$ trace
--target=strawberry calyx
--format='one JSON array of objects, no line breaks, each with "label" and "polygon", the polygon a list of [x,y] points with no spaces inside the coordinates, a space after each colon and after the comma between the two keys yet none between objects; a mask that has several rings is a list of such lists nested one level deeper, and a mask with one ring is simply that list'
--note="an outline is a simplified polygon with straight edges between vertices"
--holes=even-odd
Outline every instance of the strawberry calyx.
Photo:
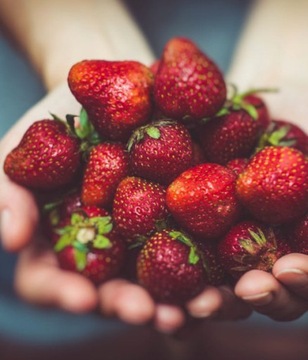
[{"label": "strawberry calyx", "polygon": [[127,150],[130,152],[134,144],[138,143],[142,140],[143,140],[146,135],[153,139],[157,139],[156,140],[160,139],[161,133],[159,129],[160,127],[175,124],[174,120],[165,119],[163,120],[158,120],[140,127],[135,130],[130,137],[127,144]]},{"label": "strawberry calyx", "polygon": [[189,264],[194,265],[196,265],[200,259],[197,248],[196,247],[191,240],[189,236],[180,231],[173,230],[169,232],[169,235],[172,239],[177,240],[181,242],[190,248],[188,259]]},{"label": "strawberry calyx", "polygon": [[102,140],[90,121],[86,110],[82,107],[80,111],[79,115],[75,115],[69,114],[66,115],[66,120],[71,130],[81,141],[81,150],[83,153],[87,152],[94,146],[100,143]]},{"label": "strawberry calyx", "polygon": [[87,217],[81,212],[75,212],[71,215],[70,224],[61,228],[56,229],[55,231],[60,237],[54,247],[55,252],[59,252],[69,246],[73,247],[77,267],[80,271],[84,269],[86,265],[86,256],[91,248],[98,249],[107,249],[112,246],[111,242],[107,235],[112,231],[113,227],[112,221],[110,216]]},{"label": "strawberry calyx", "polygon": [[239,242],[240,246],[247,252],[244,254],[238,255],[234,255],[233,259],[240,265],[232,268],[233,271],[245,272],[253,268],[265,271],[269,271],[278,258],[276,254],[277,250],[277,244],[276,239],[274,233],[272,229],[270,229],[266,237],[263,231],[259,227],[257,232],[250,230],[248,230],[250,237],[240,239]]},{"label": "strawberry calyx", "polygon": [[165,230],[168,226],[169,224],[168,219],[160,219],[155,221],[155,229],[152,230],[148,233],[144,235],[142,235],[138,234],[134,236],[131,243],[128,248],[131,249],[142,247],[145,243],[155,232],[159,232]]},{"label": "strawberry calyx", "polygon": [[80,148],[82,153],[86,153],[94,146],[100,143],[102,140],[98,133],[97,133],[89,119],[88,115],[85,109],[82,107],[80,111],[79,115],[70,114],[66,114],[65,120],[62,119],[55,114],[51,113],[52,118],[56,121],[60,122],[66,126],[67,130],[71,136],[74,136],[79,139],[81,143]]},{"label": "strawberry calyx", "polygon": [[253,88],[239,94],[237,87],[233,84],[228,84],[228,94],[227,99],[223,107],[219,111],[215,116],[222,116],[228,114],[231,110],[236,111],[240,110],[244,110],[256,121],[258,117],[257,107],[244,99],[250,95],[256,95],[260,93],[271,92],[277,92],[277,89],[273,88]]},{"label": "strawberry calyx", "polygon": [[289,125],[282,126],[276,130],[274,130],[275,124],[271,123],[268,128],[266,132],[261,136],[257,146],[256,148],[256,152],[257,152],[263,149],[264,147],[269,146],[284,146],[291,147],[295,145],[296,143],[296,139],[290,138],[286,140],[285,138],[288,134],[291,128]]}]

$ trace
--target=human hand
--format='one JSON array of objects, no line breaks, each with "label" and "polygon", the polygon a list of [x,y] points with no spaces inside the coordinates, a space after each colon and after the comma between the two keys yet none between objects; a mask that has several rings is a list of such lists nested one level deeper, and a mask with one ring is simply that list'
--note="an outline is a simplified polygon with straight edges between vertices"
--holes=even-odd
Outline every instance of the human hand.
[{"label": "human hand", "polygon": [[236,285],[235,290],[235,294],[252,306],[256,311],[265,315],[275,320],[282,321],[290,321],[298,318],[308,310],[308,280],[307,255],[292,253],[281,258],[275,263],[272,274],[256,270],[250,271],[243,276]]}]

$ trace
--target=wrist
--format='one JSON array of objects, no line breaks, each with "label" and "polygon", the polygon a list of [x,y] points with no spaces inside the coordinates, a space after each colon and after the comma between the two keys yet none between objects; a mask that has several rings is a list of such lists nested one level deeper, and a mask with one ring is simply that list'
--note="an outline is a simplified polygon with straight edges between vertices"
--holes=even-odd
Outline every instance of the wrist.
[{"label": "wrist", "polygon": [[308,62],[308,48],[305,44],[308,35],[306,15],[308,10],[308,2],[305,0],[299,0],[296,6],[287,0],[258,0],[252,9],[235,52],[232,63],[227,76],[228,80],[237,84],[245,89],[252,87],[273,87],[281,89],[289,85],[302,87],[308,83],[308,73],[304,70]]},{"label": "wrist", "polygon": [[80,60],[97,58],[109,60],[136,60],[148,65],[154,60],[153,54],[140,30],[129,12],[120,0],[87,0],[46,0],[42,1],[32,0],[0,0],[0,14],[7,28],[14,37],[40,75],[47,89],[51,90],[66,79],[69,70],[72,65]]}]

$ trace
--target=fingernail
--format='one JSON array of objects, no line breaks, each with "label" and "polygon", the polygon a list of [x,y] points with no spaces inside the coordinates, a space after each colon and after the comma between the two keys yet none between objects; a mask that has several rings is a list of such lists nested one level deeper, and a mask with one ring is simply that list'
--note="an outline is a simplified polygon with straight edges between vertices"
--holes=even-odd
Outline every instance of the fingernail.
[{"label": "fingernail", "polygon": [[211,317],[211,319],[217,316],[218,314],[218,312],[201,311],[196,311],[198,312],[190,312],[190,315],[195,318],[206,319],[206,318],[210,319]]},{"label": "fingernail", "polygon": [[248,302],[253,305],[257,306],[261,306],[268,305],[273,299],[273,294],[270,292],[266,292],[249,296],[247,296],[242,298],[243,300]]},{"label": "fingernail", "polygon": [[291,286],[306,286],[307,284],[308,278],[308,274],[301,270],[296,268],[288,268],[290,269],[285,269],[280,272],[276,275],[276,278],[284,282],[285,283],[289,283],[293,285]]},{"label": "fingernail", "polygon": [[192,317],[197,318],[208,318],[213,316],[214,315],[213,311],[210,311],[209,308],[209,304],[208,300],[203,297],[202,297],[195,299],[191,305],[189,307],[189,312]]},{"label": "fingernail", "polygon": [[4,209],[0,214],[0,239],[4,248],[6,248],[6,241],[5,234],[6,230],[5,229],[10,226],[12,226],[11,215],[10,211],[8,209]]}]

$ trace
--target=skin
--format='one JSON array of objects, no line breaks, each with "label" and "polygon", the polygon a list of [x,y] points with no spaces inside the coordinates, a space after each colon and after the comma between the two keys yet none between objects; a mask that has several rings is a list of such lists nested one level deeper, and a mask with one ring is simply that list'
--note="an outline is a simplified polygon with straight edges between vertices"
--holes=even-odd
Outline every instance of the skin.
[{"label": "skin", "polygon": [[[19,258],[16,271],[15,286],[18,293],[25,300],[38,305],[52,305],[77,314],[97,309],[105,316],[113,316],[132,324],[144,324],[150,322],[161,332],[172,333],[183,327],[187,319],[186,311],[192,318],[238,319],[248,317],[252,309],[277,320],[290,320],[301,316],[308,308],[308,266],[307,255],[291,254],[278,260],[271,274],[255,271],[245,274],[238,282],[233,290],[225,287],[206,287],[202,293],[188,303],[185,310],[178,307],[155,303],[143,288],[121,279],[110,280],[97,289],[81,275],[60,271],[53,252],[46,246],[38,228],[38,212],[33,198],[30,192],[11,182],[2,172],[2,166],[5,156],[18,142],[25,130],[34,120],[48,115],[50,109],[61,117],[67,113],[77,113],[80,108],[68,90],[66,83],[67,71],[71,65],[82,58],[126,59],[133,57],[149,65],[153,59],[151,51],[130,16],[117,1],[111,2],[74,1],[76,12],[63,11],[63,15],[71,18],[61,20],[62,28],[55,26],[51,35],[48,28],[57,21],[57,10],[70,5],[70,0],[37,2],[33,0],[15,0],[14,5],[8,0],[0,0],[0,12],[4,24],[41,76],[47,90],[47,96],[27,112],[0,142],[0,185],[1,238],[3,247],[8,251],[19,251]],[[229,79],[245,88],[253,86],[278,86],[284,89],[275,99],[272,94],[266,97],[274,115],[284,117],[292,113],[292,119],[302,126],[308,113],[307,98],[303,77],[291,69],[301,67],[302,56],[291,57],[283,62],[295,66],[286,66],[281,75],[265,66],[255,75],[256,62],[259,66],[256,48],[266,47],[275,67],[275,52],[271,37],[261,35],[266,28],[277,31],[288,31],[289,27],[279,23],[280,15],[295,10],[289,7],[290,2],[284,0],[279,2],[280,11],[275,13],[276,26],[270,20],[261,22],[267,12],[271,12],[278,4],[277,0],[261,0],[253,11],[238,47],[229,74]],[[292,28],[290,39],[294,51],[304,52],[304,59],[308,57],[308,48],[304,46],[306,42],[298,40],[298,34],[307,34],[307,25],[298,21],[297,26]],[[61,55],[70,39],[78,38],[76,31],[84,31],[85,27],[90,34],[92,42],[78,42],[78,47],[71,46],[70,57],[63,60]],[[107,24],[116,28],[124,27],[126,31],[112,32],[106,38],[106,31],[98,24]],[[128,36],[122,42],[120,34],[129,32],[135,47],[125,46]],[[48,4],[48,22],[41,20]],[[73,35],[70,30],[73,23],[82,24],[86,26],[76,26]],[[23,17],[18,17],[17,10],[23,9]],[[119,22],[108,23],[111,17]],[[106,18],[102,22],[97,13]],[[48,44],[42,40],[48,36]],[[303,0],[301,6],[308,6]],[[134,55],[129,53],[134,47]],[[115,17],[111,16],[112,12],[117,13]],[[292,110],[289,104],[292,98]],[[32,29],[25,32],[23,28]],[[307,9],[300,12],[307,13]]]}]

